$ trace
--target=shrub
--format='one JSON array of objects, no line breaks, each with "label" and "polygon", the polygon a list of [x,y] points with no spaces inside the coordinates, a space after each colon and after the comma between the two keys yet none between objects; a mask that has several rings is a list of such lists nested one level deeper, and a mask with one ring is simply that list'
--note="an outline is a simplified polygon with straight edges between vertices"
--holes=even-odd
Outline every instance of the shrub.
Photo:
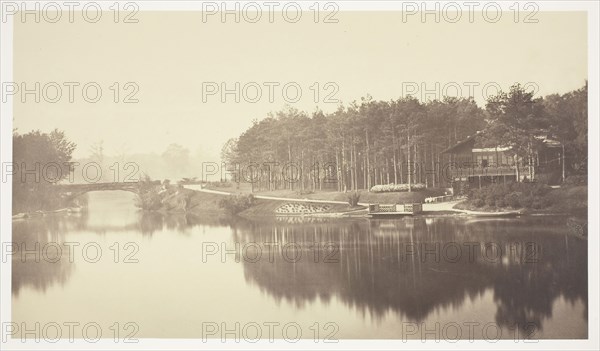
[{"label": "shrub", "polygon": [[563,184],[566,185],[587,185],[587,175],[569,175],[565,180]]},{"label": "shrub", "polygon": [[484,205],[501,208],[509,206],[513,208],[529,208],[542,209],[550,206],[553,203],[547,195],[550,190],[545,184],[533,182],[535,183],[519,183],[495,184],[479,189],[474,189],[470,191],[468,196],[473,206],[480,207]]},{"label": "shrub", "polygon": [[357,206],[360,199],[360,193],[356,192],[354,192],[347,195],[348,202],[351,207],[355,207]]},{"label": "shrub", "polygon": [[533,203],[535,199],[535,198],[533,195],[529,194],[525,194],[520,197],[519,201],[522,207],[523,206],[525,208],[532,208]]},{"label": "shrub", "polygon": [[507,204],[504,197],[497,197],[495,201],[495,206],[500,208],[507,207]]},{"label": "shrub", "polygon": [[537,198],[533,198],[532,202],[531,207],[535,209],[540,209],[544,207],[543,201],[541,197],[540,199],[539,197]]},{"label": "shrub", "polygon": [[298,196],[302,196],[311,194],[315,193],[311,190],[300,190],[296,191],[296,193]]},{"label": "shrub", "polygon": [[471,182],[467,181],[453,181],[452,184],[453,193],[456,195],[465,195],[469,194],[470,190]]},{"label": "shrub", "polygon": [[222,208],[231,215],[235,215],[252,206],[254,203],[255,197],[251,194],[247,195],[234,195],[228,196],[222,199],[219,203],[219,207]]},{"label": "shrub", "polygon": [[[376,185],[371,187],[370,191],[378,193],[381,192],[405,192],[409,190],[409,184],[396,184],[392,183],[385,185]],[[415,184],[411,184],[411,190],[416,191],[425,189],[425,185],[421,183],[417,183]]]},{"label": "shrub", "polygon": [[562,173],[560,170],[552,170],[547,172],[539,173],[536,176],[536,181],[543,184],[552,185],[556,185],[561,183]]},{"label": "shrub", "polygon": [[509,206],[516,209],[516,208],[520,208],[521,205],[519,201],[519,194],[514,192],[512,193],[506,194],[504,198],[504,202]]},{"label": "shrub", "polygon": [[150,177],[144,176],[137,182],[137,196],[135,201],[135,205],[139,208],[149,211],[155,211],[160,209],[161,207],[162,200],[164,196],[160,191],[160,181],[152,181]]},{"label": "shrub", "polygon": [[478,198],[478,199],[473,200],[472,204],[476,207],[480,207],[484,206],[485,202],[481,199]]},{"label": "shrub", "polygon": [[495,194],[487,194],[485,197],[485,203],[486,205],[491,207],[496,206],[496,198]]},{"label": "shrub", "polygon": [[159,192],[157,188],[151,188],[142,193],[138,193],[135,201],[135,205],[139,208],[149,211],[155,211],[160,209],[162,201],[163,196]]},{"label": "shrub", "polygon": [[213,182],[209,182],[207,186],[207,187],[211,188],[226,188],[233,187],[233,183],[229,181],[215,181]]}]

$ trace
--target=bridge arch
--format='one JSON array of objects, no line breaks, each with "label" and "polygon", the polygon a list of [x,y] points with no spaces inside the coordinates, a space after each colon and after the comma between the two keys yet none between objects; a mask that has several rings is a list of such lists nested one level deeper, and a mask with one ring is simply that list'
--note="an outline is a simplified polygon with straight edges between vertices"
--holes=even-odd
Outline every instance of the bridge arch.
[{"label": "bridge arch", "polygon": [[55,185],[59,190],[60,192],[68,194],[69,197],[74,198],[78,197],[84,194],[89,192],[102,191],[125,191],[133,193],[138,194],[138,182],[112,182],[110,183],[95,183],[73,184],[59,184]]}]

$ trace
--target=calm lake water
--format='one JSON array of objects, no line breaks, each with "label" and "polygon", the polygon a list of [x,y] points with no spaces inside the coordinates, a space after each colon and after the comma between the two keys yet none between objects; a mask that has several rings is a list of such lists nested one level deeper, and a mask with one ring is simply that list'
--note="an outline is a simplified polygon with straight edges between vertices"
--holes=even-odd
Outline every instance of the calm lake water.
[{"label": "calm lake water", "polygon": [[587,338],[587,241],[576,236],[568,226],[566,217],[538,217],[503,219],[479,219],[462,217],[410,218],[391,220],[348,219],[303,221],[297,218],[258,221],[225,219],[210,215],[199,217],[139,213],[133,205],[133,195],[121,192],[89,193],[89,211],[75,215],[58,215],[24,221],[14,221],[13,240],[31,250],[39,242],[40,262],[35,262],[35,254],[13,256],[12,311],[13,321],[24,325],[77,322],[82,326],[89,322],[100,326],[103,338],[113,338],[116,329],[121,339],[129,335],[136,338],[184,338],[221,337],[223,328],[235,329],[235,323],[240,322],[238,334],[243,339],[255,339],[259,325],[264,340],[271,324],[274,338],[296,338],[298,330],[304,339],[383,338],[502,339],[525,338]]}]

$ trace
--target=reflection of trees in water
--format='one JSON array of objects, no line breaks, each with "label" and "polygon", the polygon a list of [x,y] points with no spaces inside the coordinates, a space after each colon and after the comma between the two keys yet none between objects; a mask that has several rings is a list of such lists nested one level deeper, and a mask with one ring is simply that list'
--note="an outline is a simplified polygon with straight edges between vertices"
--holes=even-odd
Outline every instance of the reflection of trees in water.
[{"label": "reflection of trees in water", "polygon": [[[287,262],[281,255],[275,255],[275,263],[270,263],[265,258],[256,263],[244,262],[246,280],[254,283],[278,300],[286,300],[300,306],[319,298],[326,301],[336,296],[349,305],[380,318],[390,309],[413,321],[422,321],[435,309],[461,306],[467,297],[474,298],[488,289],[492,288],[497,307],[496,321],[499,325],[509,327],[524,327],[530,322],[541,328],[543,319],[552,316],[552,303],[560,296],[573,303],[581,299],[587,306],[587,241],[563,234],[564,227],[547,219],[537,220],[483,220],[467,222],[463,219],[447,218],[429,219],[412,218],[401,220],[373,221],[341,221],[328,224],[315,224],[298,226],[275,223],[267,225],[247,225],[236,233],[241,242],[294,242],[304,247],[310,243],[332,241],[341,248],[337,263],[314,262],[311,256],[304,256],[296,263]],[[440,252],[454,242],[463,248],[461,258],[456,258],[456,251],[451,251],[437,262],[431,252],[438,243]],[[475,245],[473,255],[468,256],[468,245]],[[415,245],[414,255],[408,254],[410,245]],[[527,246],[527,242],[534,242],[537,246]],[[495,243],[486,249],[485,243]]]},{"label": "reflection of trees in water", "polygon": [[288,224],[299,224],[316,223],[320,223],[331,222],[331,218],[323,217],[307,217],[296,215],[294,216],[278,216],[274,219],[279,223]]},{"label": "reflection of trees in water", "polygon": [[[543,229],[534,229],[530,231],[525,228],[520,228],[521,235],[525,235],[528,240],[540,243],[539,262],[494,270],[494,299],[497,305],[496,321],[500,324],[509,327],[525,327],[531,323],[541,330],[543,326],[542,319],[552,317],[552,305],[556,298],[561,297],[572,304],[581,299],[586,307],[583,318],[587,320],[587,241],[574,236],[557,234],[557,229],[550,224],[544,224]],[[503,226],[498,229],[504,236],[512,232],[519,229],[514,226]]]},{"label": "reflection of trees in water", "polygon": [[184,213],[169,213],[155,212],[139,211],[139,221],[135,224],[135,228],[145,235],[151,235],[155,232],[167,229],[175,231],[184,234],[189,234],[191,228],[201,225],[207,227],[220,227],[232,225],[232,220],[218,214],[210,213],[199,215],[195,215]]},{"label": "reflection of trees in water", "polygon": [[[466,220],[459,218],[407,218],[400,220],[328,220],[322,223],[283,223],[275,219],[256,221],[226,218],[211,214],[196,216],[139,212],[139,222],[133,222],[122,230],[136,230],[147,236],[165,228],[186,234],[195,226],[217,227],[230,226],[235,243],[276,243],[281,247],[287,243],[297,243],[303,252],[297,263],[287,262],[280,253],[274,255],[275,262],[270,263],[266,251],[258,263],[243,261],[245,278],[278,301],[288,301],[300,307],[319,299],[325,303],[336,298],[364,313],[381,318],[390,310],[411,321],[422,321],[435,310],[461,306],[467,298],[475,298],[487,290],[492,289],[496,306],[496,321],[500,326],[512,327],[517,323],[521,328],[531,322],[541,329],[543,320],[552,316],[553,303],[559,296],[571,303],[583,301],[585,309],[583,318],[587,320],[587,241],[569,235],[563,219]],[[51,216],[13,223],[13,236],[16,243],[27,243],[29,249],[34,243],[63,242],[68,231],[94,230],[87,226],[86,215],[76,216]],[[16,254],[13,258],[13,295],[17,294],[22,287],[29,286],[42,291],[57,283],[64,284],[73,269],[66,256],[57,263],[20,262]],[[316,263],[313,243],[332,243],[341,250],[332,256],[333,262],[324,262],[326,251],[321,249]],[[442,249],[454,243],[462,247],[461,256],[455,260],[455,250],[436,260],[427,250],[434,250],[436,242]],[[485,259],[485,243],[494,243],[502,251],[501,260]],[[537,254],[526,249],[526,242],[537,243]],[[479,243],[472,256],[468,255],[468,243]],[[410,254],[410,247],[415,247],[414,254]]]},{"label": "reflection of trees in water", "polygon": [[[28,251],[34,250],[38,242],[39,263],[33,254],[24,255],[23,259],[19,250],[12,255],[12,293],[16,296],[23,287],[28,286],[40,291],[44,291],[56,283],[65,284],[73,270],[75,263],[69,263],[69,248],[63,245],[66,235],[70,232],[82,232],[86,231],[101,235],[111,232],[128,231],[138,231],[146,235],[151,235],[156,231],[167,229],[173,230],[184,234],[189,232],[189,228],[199,225],[212,226],[225,226],[225,222],[217,216],[208,216],[196,217],[183,214],[167,214],[144,212],[139,212],[139,221],[117,226],[109,225],[91,225],[89,222],[86,211],[74,215],[56,214],[19,221],[13,221],[13,244],[20,248],[24,247]],[[60,259],[55,262],[55,246],[59,246],[62,250]],[[42,251],[45,245],[49,244],[46,256]]]},{"label": "reflection of trees in water", "polygon": [[[13,221],[13,244],[20,248],[12,255],[12,294],[17,296],[22,287],[28,286],[40,291],[44,291],[56,283],[63,285],[67,280],[73,269],[73,264],[69,262],[69,251],[67,247],[61,245],[64,241],[64,234],[72,230],[80,230],[85,227],[87,220],[86,214],[82,213],[75,216],[52,215],[21,221]],[[48,246],[48,250],[42,255],[44,246],[48,244],[61,246],[61,256],[56,258],[56,251],[54,247]],[[20,249],[39,252],[38,263],[34,254],[21,255]],[[36,242],[39,246],[36,251]]]}]

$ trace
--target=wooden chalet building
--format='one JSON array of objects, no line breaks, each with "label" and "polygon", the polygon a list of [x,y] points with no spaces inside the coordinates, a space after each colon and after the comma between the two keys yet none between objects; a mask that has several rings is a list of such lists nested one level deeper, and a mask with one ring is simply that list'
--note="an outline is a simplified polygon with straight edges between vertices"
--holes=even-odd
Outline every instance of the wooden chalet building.
[{"label": "wooden chalet building", "polygon": [[[449,163],[442,170],[444,177],[452,182],[467,182],[479,187],[483,185],[498,182],[516,181],[518,172],[520,181],[537,179],[541,174],[558,173],[558,177],[562,178],[563,154],[562,144],[543,136],[538,137],[542,146],[535,151],[532,161],[514,157],[510,153],[511,147],[480,147],[477,143],[477,136],[482,134],[479,132],[442,151],[442,154],[448,155]],[[517,172],[516,162],[520,164]]]}]

